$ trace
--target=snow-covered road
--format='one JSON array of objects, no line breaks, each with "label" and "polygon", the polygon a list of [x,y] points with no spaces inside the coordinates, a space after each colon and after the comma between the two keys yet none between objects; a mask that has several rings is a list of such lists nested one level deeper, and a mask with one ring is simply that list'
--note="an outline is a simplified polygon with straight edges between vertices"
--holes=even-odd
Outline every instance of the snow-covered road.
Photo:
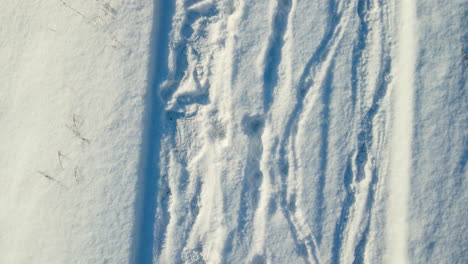
[{"label": "snow-covered road", "polygon": [[7,8],[0,16],[0,148],[0,263],[399,263],[467,263],[468,193],[465,187],[467,154],[466,57],[466,3],[462,0],[442,1],[310,0],[199,0],[143,1],[103,0],[87,1],[71,0],[23,1],[5,0]]}]

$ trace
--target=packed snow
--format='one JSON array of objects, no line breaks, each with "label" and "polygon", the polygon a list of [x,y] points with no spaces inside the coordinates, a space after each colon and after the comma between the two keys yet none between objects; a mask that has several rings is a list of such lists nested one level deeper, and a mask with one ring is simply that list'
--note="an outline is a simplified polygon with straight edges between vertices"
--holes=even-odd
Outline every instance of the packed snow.
[{"label": "packed snow", "polygon": [[3,0],[0,20],[0,263],[144,263],[398,263],[468,263],[468,193],[466,186],[468,119],[465,73],[468,55],[466,1],[290,0],[88,0],[52,0],[30,1]]}]

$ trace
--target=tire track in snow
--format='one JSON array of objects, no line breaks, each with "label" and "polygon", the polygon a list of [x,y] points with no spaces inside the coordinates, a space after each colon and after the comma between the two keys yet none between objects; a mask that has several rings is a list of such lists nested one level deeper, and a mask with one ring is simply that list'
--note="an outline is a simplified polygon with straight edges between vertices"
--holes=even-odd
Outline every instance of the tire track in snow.
[{"label": "tire track in snow", "polygon": [[[176,220],[179,215],[175,215],[171,213],[175,199],[179,199],[179,191],[185,187],[186,183],[182,181],[178,181],[174,182],[174,178],[179,179],[183,179],[188,178],[185,159],[178,163],[179,151],[175,138],[178,130],[178,121],[184,118],[190,118],[191,116],[184,113],[176,112],[171,110],[167,111],[162,110],[164,114],[160,121],[161,139],[160,165],[161,163],[160,172],[159,191],[157,199],[157,206],[154,236],[155,245],[154,247],[155,259],[160,258],[163,252],[164,247],[168,241],[169,227],[172,221]],[[163,154],[162,150],[170,150]]]},{"label": "tire track in snow", "polygon": [[[370,228],[370,223],[377,185],[380,181],[380,172],[369,159],[369,149],[374,149],[375,153],[379,146],[374,147],[375,141],[373,135],[375,131],[374,125],[375,121],[375,117],[380,110],[380,107],[384,99],[388,94],[388,90],[392,65],[391,57],[388,55],[390,51],[388,47],[386,47],[386,39],[383,39],[382,44],[383,52],[381,62],[381,66],[376,89],[371,106],[368,110],[362,121],[364,123],[362,126],[363,130],[358,135],[358,153],[355,159],[355,167],[358,168],[355,180],[358,184],[367,177],[371,177],[367,190],[367,197],[366,206],[364,211],[366,214],[363,223],[365,229],[354,251],[354,256],[356,263],[363,263],[358,261],[360,259],[364,259],[364,253],[367,243],[367,238]],[[369,176],[366,175],[364,168],[370,162],[371,171]],[[351,256],[344,256],[345,259]],[[363,153],[360,157],[361,150]],[[379,127],[376,129],[384,129]]]},{"label": "tire track in snow", "polygon": [[[375,187],[379,180],[379,173],[372,162],[369,157],[369,151],[374,148],[374,141],[373,137],[374,129],[374,116],[378,113],[381,102],[387,93],[388,79],[391,67],[390,59],[388,56],[383,62],[383,71],[380,75],[380,80],[374,96],[373,103],[362,120],[362,129],[358,134],[358,146],[356,152],[353,156],[354,157],[354,166],[356,170],[351,179],[351,182],[346,182],[347,195],[355,197],[355,191],[348,192],[350,186],[356,186],[366,184],[365,189],[367,192],[367,200],[364,212],[365,214],[364,219],[349,219],[349,209],[357,204],[354,203],[343,206],[347,212],[344,219],[340,218],[339,222],[344,221],[344,223],[336,224],[344,226],[341,230],[341,236],[347,224],[351,221],[358,225],[364,225],[366,231],[362,234],[356,234],[352,233],[348,235],[353,237],[347,239],[353,241],[356,237],[361,236],[360,245],[353,250],[353,243],[347,243],[349,250],[354,251],[354,257],[363,258],[359,253],[365,249],[367,239],[366,237],[369,230],[371,212],[373,204],[375,192]],[[367,174],[364,168],[368,165],[372,170]],[[341,259],[348,259],[352,256],[346,255]],[[337,241],[339,249],[343,241]],[[367,177],[371,177],[370,182],[367,183]],[[353,211],[361,210],[357,206]],[[334,252],[336,255],[340,252]]]},{"label": "tire track in snow", "polygon": [[282,49],[284,44],[284,40],[292,5],[291,0],[277,0],[276,11],[272,23],[272,27],[271,34],[264,63],[266,66],[263,73],[264,83],[263,91],[264,99],[263,97],[265,113],[267,113],[273,102],[273,92],[278,83],[278,68],[282,59]]},{"label": "tire track in snow", "polygon": [[244,133],[249,136],[247,162],[244,172],[244,176],[242,182],[242,187],[239,211],[237,232],[238,236],[238,243],[243,243],[250,244],[252,237],[248,237],[252,232],[252,224],[253,218],[258,207],[260,197],[258,192],[263,180],[263,174],[260,168],[260,160],[264,150],[261,137],[263,133],[264,125],[264,121],[261,116],[244,116],[242,122]]},{"label": "tire track in snow", "polygon": [[[242,178],[240,184],[239,193],[237,215],[235,222],[237,224],[229,234],[224,246],[226,255],[223,258],[222,263],[229,262],[230,257],[236,256],[243,256],[247,259],[251,259],[252,263],[265,261],[263,237],[264,237],[264,223],[260,229],[256,226],[258,219],[258,211],[261,206],[261,186],[265,185],[263,172],[260,168],[260,161],[265,152],[262,137],[265,124],[265,120],[262,114],[253,114],[240,111],[233,101],[233,96],[236,92],[233,88],[238,87],[240,68],[242,65],[237,57],[242,56],[239,49],[242,45],[241,33],[240,28],[249,27],[242,24],[253,11],[256,4],[245,1],[236,1],[236,11],[229,15],[233,18],[229,20],[230,36],[226,46],[228,55],[227,57],[231,58],[229,82],[230,93],[227,97],[229,113],[235,119],[237,115],[241,117],[240,127],[243,134],[248,136],[245,144],[248,146],[246,152],[242,156],[245,163],[241,172],[235,172],[235,174],[240,174]],[[263,5],[266,3],[259,3]]]},{"label": "tire track in snow", "polygon": [[[189,57],[191,54],[197,56],[198,52],[190,45],[195,41],[192,37],[202,33],[203,29],[196,29],[195,25],[197,21],[204,20],[202,27],[206,28],[209,18],[217,15],[217,9],[213,7],[206,8],[203,10],[193,9],[189,8],[198,4],[202,1],[194,3],[185,2],[182,7],[177,7],[184,9],[183,19],[179,22],[174,30],[177,30],[177,34],[171,37],[170,45],[169,64],[169,69],[168,76],[161,88],[160,93],[161,97],[167,104],[171,101],[173,96],[176,92],[183,80],[189,78],[188,69],[191,61]],[[192,99],[191,101],[184,103],[184,98],[180,97],[177,103],[181,104],[199,103],[208,97],[202,95],[201,99],[190,95],[187,99]]]},{"label": "tire track in snow", "polygon": [[344,179],[344,183],[346,195],[344,200],[339,219],[337,221],[334,232],[334,239],[332,247],[332,256],[331,263],[340,263],[340,255],[342,244],[343,239],[344,231],[346,227],[346,223],[348,220],[350,208],[352,207],[355,202],[355,198],[354,191],[352,187],[353,175],[352,169],[351,160],[348,160],[343,179]]},{"label": "tire track in snow", "polygon": [[152,48],[148,77],[148,91],[146,97],[145,121],[146,125],[144,129],[140,166],[141,171],[140,178],[138,182],[139,196],[137,199],[136,223],[134,225],[134,235],[133,235],[131,263],[153,263],[153,254],[155,243],[157,228],[157,222],[156,220],[160,178],[159,171],[159,157],[161,133],[159,126],[163,110],[162,103],[159,98],[159,91],[160,83],[165,75],[166,70],[168,36],[170,31],[170,25],[172,5],[169,1],[154,1],[154,9],[153,13],[154,19],[151,44]]},{"label": "tire track in snow", "polygon": [[[373,162],[369,160],[369,151],[373,149],[374,119],[379,110],[382,100],[386,96],[391,65],[385,32],[380,32],[380,28],[384,30],[383,11],[379,12],[379,18],[372,20],[368,13],[373,6],[369,0],[359,0],[357,4],[357,12],[360,22],[358,30],[359,34],[358,39],[353,50],[352,83],[352,95],[359,98],[353,100],[353,105],[360,101],[360,107],[365,110],[355,109],[355,116],[359,116],[356,152],[349,157],[344,177],[345,198],[340,215],[335,226],[332,254],[332,263],[340,263],[340,260],[349,260],[354,258],[357,263],[362,263],[367,240],[367,235],[370,229],[370,219],[374,198],[375,186],[378,182],[378,170],[374,168]],[[363,53],[369,44],[370,54],[374,57],[372,45],[379,45],[380,58],[379,65],[374,65],[366,59],[372,56],[366,55],[363,59]],[[365,94],[369,86],[373,84],[373,68],[378,68],[375,85],[374,93],[370,107],[365,107]],[[361,209],[361,202],[356,202],[356,191],[362,192],[366,191],[367,198],[363,217],[358,213]],[[372,168],[370,173],[372,178],[370,181],[364,181],[368,176],[365,170],[366,165]],[[355,229],[362,230],[362,233],[353,233]],[[368,25],[367,16],[374,25]],[[372,38],[377,33],[378,41]],[[377,31],[369,35],[370,30]],[[375,9],[381,9],[381,6],[376,6]],[[355,239],[359,240],[355,246]],[[344,252],[340,251],[345,246]],[[354,251],[354,256],[349,254]]]},{"label": "tire track in snow", "polygon": [[[306,97],[311,87],[321,87],[323,82],[325,82],[320,96],[324,102],[329,101],[331,80],[332,73],[331,70],[332,61],[338,45],[343,36],[344,29],[347,23],[347,19],[343,20],[343,13],[348,11],[349,7],[349,3],[340,7],[339,3],[331,0],[328,10],[328,22],[324,37],[316,50],[310,59],[309,59],[299,80],[297,95],[297,101],[289,117],[285,127],[285,131],[277,147],[278,153],[277,166],[281,182],[281,188],[279,196],[279,202],[282,211],[287,221],[297,249],[303,251],[304,259],[308,262],[320,263],[318,247],[321,239],[310,232],[299,237],[299,230],[303,231],[311,228],[300,225],[295,216],[295,212],[291,213],[289,208],[297,208],[294,210],[302,210],[296,206],[296,199],[288,200],[288,179],[291,173],[290,168],[294,168],[297,161],[293,160],[288,161],[286,154],[289,143],[295,144],[295,139],[297,132],[296,128],[298,124],[302,114]],[[326,154],[328,127],[327,121],[322,124],[322,133],[325,133],[322,139],[322,143],[321,156],[325,159]],[[319,185],[319,190],[323,188],[325,178],[322,174]],[[323,202],[323,193],[318,197],[318,201]],[[324,113],[327,114],[328,103],[325,103]],[[321,220],[317,219],[313,221],[319,224]],[[321,234],[321,227],[316,233]],[[296,197],[298,194],[294,194],[289,197]],[[320,164],[326,164],[326,159]],[[292,150],[293,156],[296,151]]]},{"label": "tire track in snow", "polygon": [[[352,157],[350,157],[347,163],[343,179],[344,190],[346,194],[343,203],[340,215],[335,226],[333,243],[332,248],[332,263],[340,263],[341,248],[344,238],[344,234],[348,220],[351,208],[355,202],[355,192],[353,186],[353,184],[356,179],[355,173],[353,172]],[[362,58],[363,52],[365,51],[369,28],[365,18],[366,12],[369,7],[369,1],[365,0],[358,0],[357,7],[357,13],[359,18],[358,37],[357,41],[353,47],[353,51],[351,71],[352,76],[351,81],[351,96],[353,108],[355,109],[358,95],[358,89],[362,81],[360,77],[363,65]],[[366,162],[367,160],[367,142],[358,143],[360,149],[362,144],[366,149]],[[359,178],[362,172],[362,166],[358,166],[357,178]],[[359,153],[355,160],[355,162],[359,160]]]},{"label": "tire track in snow", "polygon": [[366,41],[368,34],[369,30],[369,26],[366,20],[366,15],[368,11],[370,4],[370,0],[358,0],[357,7],[357,13],[359,18],[358,39],[353,48],[353,52],[351,69],[352,79],[352,85],[351,87],[353,107],[356,107],[357,90],[359,85],[359,80],[358,80],[361,67],[362,67],[362,56],[363,52],[366,48]]},{"label": "tire track in snow", "polygon": [[[347,239],[352,241],[356,237],[361,235],[360,249],[356,248],[354,251],[354,257],[364,258],[359,253],[365,249],[367,239],[366,237],[369,230],[371,212],[373,204],[375,191],[375,187],[379,180],[379,176],[378,172],[369,158],[369,151],[374,148],[374,141],[373,137],[374,131],[374,122],[375,116],[378,112],[383,99],[387,94],[388,83],[391,67],[390,57],[387,56],[382,59],[382,69],[379,75],[379,81],[373,98],[371,107],[368,109],[365,115],[361,117],[360,123],[360,130],[357,136],[357,147],[355,152],[351,157],[353,161],[355,170],[348,171],[348,164],[344,178],[344,184],[346,192],[346,196],[340,217],[337,221],[335,229],[333,251],[333,263],[339,263],[340,255],[340,251],[343,243],[344,235],[347,225],[351,222],[356,222],[365,226],[365,233],[361,234],[347,234],[353,237]],[[372,177],[367,186],[364,186],[367,191],[367,200],[364,212],[366,214],[363,219],[354,219],[350,218],[350,212],[361,209],[355,204],[356,188],[359,184],[367,184],[366,177]],[[370,174],[365,172],[366,165],[372,168]],[[346,255],[341,259],[350,259],[350,255]],[[352,247],[353,243],[348,243],[346,247]]]},{"label": "tire track in snow", "polygon": [[[320,98],[321,103],[323,107],[321,111],[320,138],[320,154],[321,160],[319,166],[320,173],[318,186],[324,186],[325,182],[327,166],[329,124],[330,104],[332,88],[334,59],[332,59],[325,76],[322,80]],[[318,255],[318,245],[320,236],[314,236],[310,231],[303,240],[309,255],[312,256],[315,263],[320,263]],[[293,213],[292,217],[288,215],[288,218],[292,218],[292,224],[296,230],[304,230],[304,227],[300,227]],[[288,202],[288,208],[295,208],[296,211],[303,210],[295,204],[296,203],[295,199]],[[319,192],[317,199],[321,202],[325,199],[323,196],[323,192]],[[297,161],[292,159],[293,167],[296,167]],[[287,197],[284,195],[281,201],[286,201]],[[297,131],[294,131],[293,137],[295,138]],[[295,154],[295,149],[290,152]],[[296,196],[296,194],[292,194],[291,196]],[[294,139],[291,139],[293,143]],[[283,206],[281,207],[285,208],[287,207]],[[291,203],[294,203],[292,206]]]},{"label": "tire track in snow", "polygon": [[[172,32],[177,31],[180,38],[178,39],[173,36],[170,48],[173,53],[170,57],[173,67],[170,71],[161,91],[161,96],[166,102],[165,132],[163,136],[166,145],[163,149],[174,150],[166,154],[166,167],[173,168],[166,171],[167,179],[166,184],[170,198],[170,207],[166,205],[166,211],[161,214],[166,220],[159,233],[161,242],[157,250],[161,255],[161,260],[168,259],[182,261],[184,256],[183,252],[186,247],[200,211],[200,204],[203,186],[201,179],[189,171],[188,164],[196,148],[196,134],[192,133],[190,128],[198,114],[199,107],[209,103],[209,83],[202,84],[199,76],[198,69],[201,63],[209,64],[212,57],[208,54],[203,54],[197,49],[197,45],[210,23],[212,17],[218,14],[218,8],[209,1],[199,1],[197,2],[185,2],[176,8],[184,10],[181,14],[176,14]],[[177,92],[185,87],[194,88],[197,90]],[[187,111],[189,106],[198,106],[193,110]],[[208,78],[210,74],[208,69],[204,77]],[[204,249],[197,247],[197,254]],[[169,204],[169,198],[164,198],[165,202]],[[203,62],[202,55],[207,55]]]},{"label": "tire track in snow", "polygon": [[[371,220],[374,202],[375,202],[375,194],[377,190],[378,178],[378,170],[374,169],[372,173],[372,177],[369,188],[369,194],[366,203],[366,207],[365,209],[368,213],[364,220],[365,224],[365,228],[354,250],[354,256],[352,256],[354,259],[353,264],[358,264],[365,263],[365,252],[368,241],[368,235],[370,231],[371,225]],[[342,258],[346,260],[346,257]]]},{"label": "tire track in snow", "polygon": [[[199,215],[201,204],[201,197],[204,186],[202,179],[198,173],[189,170],[189,163],[197,155],[189,155],[189,152],[193,152],[196,147],[196,140],[190,141],[198,136],[194,133],[186,131],[191,131],[190,126],[196,122],[198,110],[192,113],[178,112],[170,110],[171,116],[167,121],[172,123],[172,133],[168,133],[167,137],[168,145],[165,149],[171,149],[175,150],[169,166],[177,166],[179,171],[170,173],[176,180],[171,184],[169,188],[175,197],[177,197],[177,202],[173,201],[171,206],[173,212],[177,212],[173,216],[173,221],[177,222],[177,226],[184,225],[175,236],[179,239],[178,249],[181,253],[186,247]],[[180,105],[180,98],[186,98],[184,106],[197,105],[201,105],[199,100],[195,100],[191,100],[192,95],[178,95],[177,101]],[[196,79],[196,83],[198,83],[196,72],[186,74],[191,74]],[[171,251],[177,251],[177,250],[171,247]],[[180,258],[183,254],[175,255]],[[207,98],[207,94],[202,96]],[[167,234],[172,230],[167,230]],[[183,261],[183,259],[178,259],[178,261]],[[194,95],[196,99],[198,96]]]},{"label": "tire track in snow", "polygon": [[[282,56],[286,36],[291,33],[291,28],[287,26],[297,4],[291,1],[283,1],[279,0],[277,4],[273,20],[272,31],[269,42],[269,46],[267,50],[267,55],[265,59],[264,80],[264,112],[268,113],[273,102],[273,94],[274,90],[278,84],[278,79],[280,71],[279,65],[283,63]],[[291,198],[294,202],[288,202],[286,198],[287,194],[287,188],[284,177],[280,175],[286,167],[280,167],[279,172],[282,190],[279,195],[279,200],[274,203],[279,203],[281,212],[283,213],[289,227],[291,236],[295,244],[296,253],[303,258],[306,263],[319,263],[317,256],[316,247],[315,243],[311,242],[312,239],[310,235],[305,238],[301,238],[296,221],[293,217],[290,212],[295,210],[295,199],[294,196]],[[268,214],[272,214],[276,209],[276,205],[272,205],[271,199],[268,206]],[[275,143],[271,155],[278,149],[278,144]],[[272,170],[269,172],[271,178],[276,173]],[[274,183],[273,177],[270,183]]]}]

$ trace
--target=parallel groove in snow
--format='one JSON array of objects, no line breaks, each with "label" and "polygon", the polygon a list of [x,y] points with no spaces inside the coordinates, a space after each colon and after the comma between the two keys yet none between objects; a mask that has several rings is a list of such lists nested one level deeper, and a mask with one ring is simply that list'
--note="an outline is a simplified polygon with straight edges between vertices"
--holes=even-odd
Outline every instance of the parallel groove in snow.
[{"label": "parallel groove in snow", "polygon": [[154,0],[153,14],[154,18],[153,25],[152,38],[150,44],[151,55],[150,59],[148,77],[148,85],[146,95],[146,110],[143,146],[142,151],[142,158],[140,166],[140,177],[139,181],[140,195],[137,200],[133,247],[130,262],[143,263],[153,263],[153,254],[154,248],[161,247],[161,239],[156,236],[161,231],[160,227],[163,221],[164,217],[156,213],[161,211],[161,205],[157,203],[159,191],[164,189],[159,185],[160,177],[159,157],[160,147],[161,132],[159,127],[162,119],[162,103],[159,97],[159,91],[160,83],[166,72],[166,62],[165,55],[167,47],[170,17],[170,12],[173,8],[169,1],[162,1]]}]

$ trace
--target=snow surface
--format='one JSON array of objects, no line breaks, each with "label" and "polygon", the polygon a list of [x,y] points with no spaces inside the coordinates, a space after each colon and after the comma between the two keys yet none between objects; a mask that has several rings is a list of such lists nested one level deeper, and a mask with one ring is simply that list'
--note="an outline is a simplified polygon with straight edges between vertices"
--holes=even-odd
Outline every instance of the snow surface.
[{"label": "snow surface", "polygon": [[468,193],[465,186],[466,176],[468,121],[465,70],[467,64],[466,1],[288,0],[154,0],[56,0],[26,1],[3,0],[0,23],[0,263],[363,263],[468,263]]}]

